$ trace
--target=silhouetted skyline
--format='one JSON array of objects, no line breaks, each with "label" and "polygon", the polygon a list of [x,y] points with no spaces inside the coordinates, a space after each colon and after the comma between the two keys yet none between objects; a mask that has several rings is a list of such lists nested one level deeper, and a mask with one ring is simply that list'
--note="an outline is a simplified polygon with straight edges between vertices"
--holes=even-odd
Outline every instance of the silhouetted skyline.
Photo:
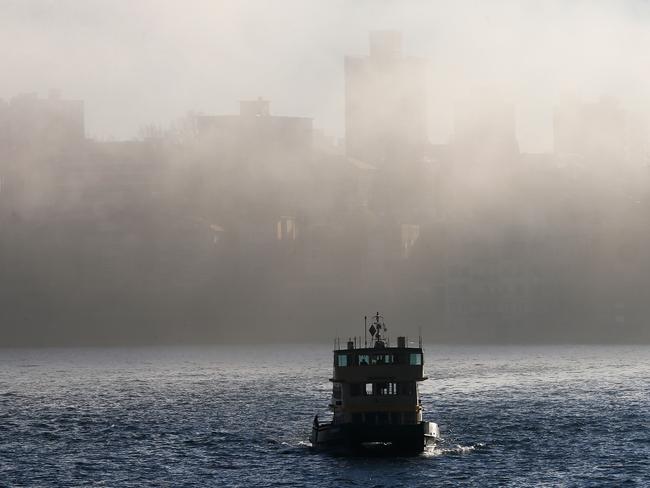
[{"label": "silhouetted skyline", "polygon": [[[463,43],[441,43],[450,30],[430,31],[425,41],[420,27],[354,32],[366,42],[348,51],[346,36],[328,46],[332,33],[304,33],[299,51],[278,49],[276,60],[264,55],[268,46],[248,30],[269,10],[254,3],[197,4],[184,10],[165,1],[155,14],[147,2],[135,7],[127,26],[114,25],[125,4],[91,3],[96,9],[65,1],[60,4],[8,2],[6,23],[25,36],[24,50],[35,32],[21,23],[30,17],[50,27],[43,37],[60,35],[60,23],[80,15],[99,32],[117,31],[116,44],[132,39],[144,17],[156,25],[148,44],[132,47],[132,58],[69,56],[68,77],[82,68],[100,69],[114,81],[115,92],[84,96],[98,87],[91,72],[85,86],[73,80],[44,96],[16,91],[0,104],[0,199],[1,331],[3,344],[83,344],[319,340],[343,334],[364,315],[379,309],[407,335],[422,327],[425,336],[441,342],[648,342],[650,247],[650,184],[647,109],[631,102],[644,94],[623,89],[642,80],[640,71],[628,70],[641,53],[604,42],[559,46],[566,28],[593,22],[615,37],[627,27],[640,39],[642,19],[621,8],[504,3],[494,10],[471,9]],[[228,59],[246,64],[245,74],[219,58],[197,68],[194,51],[181,56],[183,45],[208,43],[206,18],[200,21],[190,41],[177,39],[180,27],[202,13],[239,20],[220,37],[209,38]],[[241,79],[241,96],[217,83],[194,102],[166,85],[203,68],[207,84],[218,64],[224,73],[219,82]],[[522,141],[521,107],[544,111],[552,137],[531,154]],[[367,13],[366,24],[381,21],[398,7],[389,1],[371,15],[368,4],[300,7],[293,20],[327,10],[329,17],[353,9]],[[291,67],[292,76],[279,82],[273,67],[289,66],[298,51],[327,73],[317,81]],[[95,136],[89,126],[96,114],[111,114],[106,125],[129,133],[138,123],[137,135],[118,142]],[[571,53],[602,49],[608,47],[597,59],[584,54],[581,76],[570,66],[558,69]],[[414,2],[394,24],[413,22],[417,13],[433,15],[432,7]],[[155,52],[167,57],[142,64],[142,70],[111,71]],[[437,11],[455,23],[470,3]],[[224,45],[227,35],[242,35],[246,45]],[[75,46],[87,56],[106,44]],[[532,131],[523,139],[546,141],[543,131]],[[153,80],[149,69],[157,65],[169,70]],[[134,91],[116,101],[125,80]],[[346,123],[338,128],[325,113],[335,113]],[[169,28],[171,48],[157,37]],[[250,59],[270,68],[266,75],[259,72]],[[546,73],[530,86],[532,72]],[[49,72],[38,79],[40,83],[55,80]],[[222,111],[210,100],[227,100]],[[436,44],[435,57],[422,54]],[[495,63],[512,55],[510,66]],[[559,88],[578,88],[571,96]]]},{"label": "silhouetted skyline", "polygon": [[367,52],[367,31],[393,29],[404,32],[404,52],[430,61],[429,136],[433,143],[445,143],[453,132],[454,103],[489,86],[501,91],[517,109],[518,134],[523,152],[546,152],[552,149],[552,106],[563,93],[574,93],[589,101],[604,95],[618,96],[625,107],[649,106],[649,89],[646,85],[649,6],[642,0],[616,2],[510,1],[491,3],[464,0],[457,2],[389,1],[317,1],[283,0],[271,3],[244,0],[236,2],[199,0],[185,5],[171,0],[134,2],[5,0],[0,18],[0,56],[3,60],[0,99],[24,92],[44,93],[52,87],[87,102],[87,135],[101,139],[132,139],[142,125],[166,125],[189,110],[215,114],[236,112],[237,101],[262,95],[273,101],[276,112],[314,118],[318,127],[337,137],[344,136],[344,56],[359,56]]}]

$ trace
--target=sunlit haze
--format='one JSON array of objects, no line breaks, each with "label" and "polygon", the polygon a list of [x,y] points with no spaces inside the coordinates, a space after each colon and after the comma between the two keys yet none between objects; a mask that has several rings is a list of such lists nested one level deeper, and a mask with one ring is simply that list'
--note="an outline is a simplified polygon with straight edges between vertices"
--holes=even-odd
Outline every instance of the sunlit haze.
[{"label": "sunlit haze", "polygon": [[650,340],[650,175],[649,171],[650,59],[650,3],[643,1],[342,1],[0,0],[0,345],[199,343],[290,341],[323,341],[363,333],[363,317],[381,309],[390,327],[434,342],[547,343],[624,343]]}]

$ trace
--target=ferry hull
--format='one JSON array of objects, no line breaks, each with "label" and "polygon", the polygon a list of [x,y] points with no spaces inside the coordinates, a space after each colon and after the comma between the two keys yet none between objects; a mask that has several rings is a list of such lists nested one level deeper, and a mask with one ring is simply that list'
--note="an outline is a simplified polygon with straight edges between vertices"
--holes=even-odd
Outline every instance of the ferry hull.
[{"label": "ferry hull", "polygon": [[313,427],[310,438],[313,447],[320,449],[345,449],[365,451],[385,451],[411,453],[422,452],[426,447],[435,445],[439,437],[437,424],[429,422],[423,422],[413,425],[383,425],[345,424],[324,424]]}]

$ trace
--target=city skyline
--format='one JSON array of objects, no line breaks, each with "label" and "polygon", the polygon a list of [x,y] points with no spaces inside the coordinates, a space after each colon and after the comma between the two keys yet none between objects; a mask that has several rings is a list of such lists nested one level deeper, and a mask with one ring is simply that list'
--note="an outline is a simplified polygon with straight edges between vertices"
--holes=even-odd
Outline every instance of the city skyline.
[{"label": "city skyline", "polygon": [[[170,130],[148,125],[138,139],[111,142],[84,137],[85,103],[53,91],[45,98],[23,94],[0,106],[0,224],[4,229],[0,258],[8,278],[2,283],[0,309],[7,316],[7,341],[109,342],[240,341],[269,338],[257,318],[264,314],[281,337],[295,336],[292,329],[315,313],[319,318],[300,330],[303,338],[320,338],[323,323],[346,324],[344,319],[383,302],[386,313],[412,324],[423,324],[443,341],[501,342],[649,340],[644,327],[646,272],[650,259],[643,244],[650,234],[646,214],[650,199],[647,125],[643,118],[606,98],[594,102],[566,99],[553,111],[554,148],[538,155],[523,152],[517,139],[514,105],[487,90],[458,104],[453,135],[446,144],[430,144],[426,137],[426,74],[395,31],[371,31],[365,54],[339,59],[346,72],[346,145],[341,145],[314,129],[312,119],[278,113],[270,99],[241,100],[238,112],[188,116]],[[42,335],[46,322],[56,332]],[[82,327],[91,316],[93,328]]]},{"label": "city skyline", "polygon": [[[100,139],[133,139],[141,127],[151,124],[164,126],[192,111],[214,114],[234,112],[238,100],[263,96],[273,101],[277,113],[314,118],[316,127],[338,138],[344,135],[343,56],[366,53],[366,31],[392,29],[403,31],[406,51],[430,63],[429,137],[433,143],[445,143],[452,136],[454,104],[480,86],[504,92],[516,108],[519,142],[523,152],[548,152],[552,146],[552,106],[566,93],[579,93],[583,101],[595,101],[603,95],[619,97],[624,108],[638,107],[640,112],[648,113],[648,90],[641,82],[647,74],[643,46],[647,44],[648,5],[637,1],[583,5],[546,2],[543,7],[531,2],[505,2],[487,7],[480,2],[460,2],[458,6],[413,1],[406,10],[394,2],[355,2],[354,6],[344,3],[288,2],[282,11],[246,2],[196,2],[181,9],[171,1],[154,4],[144,2],[134,9],[121,2],[58,3],[26,2],[7,2],[0,30],[5,62],[5,76],[0,82],[0,99],[24,92],[46,93],[51,87],[87,102],[87,135]],[[298,41],[295,25],[311,30],[309,41]],[[8,42],[9,36],[17,36],[23,41],[19,46]],[[82,45],[74,40],[87,35]],[[120,23],[127,11],[129,21]],[[268,17],[258,15],[260,8]]]}]

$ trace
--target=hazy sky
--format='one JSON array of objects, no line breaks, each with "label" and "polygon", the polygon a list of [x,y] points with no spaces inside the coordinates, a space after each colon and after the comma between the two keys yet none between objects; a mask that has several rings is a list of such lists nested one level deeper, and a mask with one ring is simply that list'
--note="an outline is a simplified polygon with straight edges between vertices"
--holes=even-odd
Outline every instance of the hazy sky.
[{"label": "hazy sky", "polygon": [[139,127],[149,123],[166,124],[190,110],[208,113],[229,113],[237,111],[237,100],[261,95],[272,100],[272,113],[315,117],[315,125],[339,137],[343,132],[343,55],[366,54],[368,30],[389,28],[403,31],[406,51],[431,61],[431,141],[444,142],[450,134],[453,100],[487,86],[517,105],[520,143],[524,151],[545,151],[552,145],[550,109],[561,94],[574,92],[587,99],[609,94],[618,96],[625,105],[646,111],[650,94],[650,4],[644,0],[614,1],[434,1],[254,0],[0,0],[0,98],[6,99],[18,93],[35,91],[44,96],[50,88],[60,89],[65,97],[86,100],[87,135],[102,138],[129,138],[136,135]]}]

